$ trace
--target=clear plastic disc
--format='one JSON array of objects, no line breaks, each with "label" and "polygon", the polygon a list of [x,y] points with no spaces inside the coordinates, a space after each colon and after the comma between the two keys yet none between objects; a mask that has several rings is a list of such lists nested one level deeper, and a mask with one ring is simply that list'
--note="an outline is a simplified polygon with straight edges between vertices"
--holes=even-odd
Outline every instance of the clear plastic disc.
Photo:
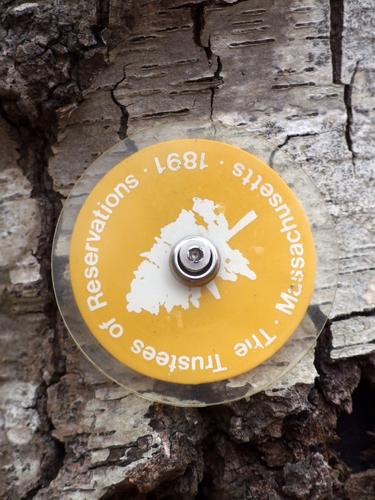
[{"label": "clear plastic disc", "polygon": [[[236,400],[266,389],[293,367],[315,343],[330,313],[337,285],[337,257],[335,233],[332,220],[319,193],[302,168],[283,152],[261,137],[254,136],[241,127],[177,123],[172,126],[145,129],[117,144],[98,158],[75,185],[66,201],[56,229],[52,256],[53,282],[58,305],[68,330],[82,351],[97,368],[119,384],[148,399],[181,406],[205,406]],[[185,266],[194,257],[193,268],[207,270],[211,262],[204,252],[211,245],[219,255],[219,267],[199,287],[179,280],[170,268],[171,253],[177,247],[189,253],[178,257]],[[197,248],[189,248],[190,241],[198,244]]]}]

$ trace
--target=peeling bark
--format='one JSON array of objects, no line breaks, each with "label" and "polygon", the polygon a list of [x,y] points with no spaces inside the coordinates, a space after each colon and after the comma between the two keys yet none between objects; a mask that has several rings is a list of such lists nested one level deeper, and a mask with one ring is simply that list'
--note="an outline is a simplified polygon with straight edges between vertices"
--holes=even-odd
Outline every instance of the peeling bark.
[{"label": "peeling bark", "polygon": [[[90,1],[5,2],[1,14],[0,39],[0,227],[0,335],[3,352],[0,391],[0,498],[77,499],[156,498],[271,499],[371,498],[375,497],[374,412],[375,379],[374,174],[374,50],[373,41],[374,7],[369,0],[322,0],[283,2],[252,0]],[[341,268],[333,319],[320,337],[315,352],[308,355],[277,386],[246,401],[205,409],[183,409],[151,404],[112,384],[84,360],[66,331],[56,309],[50,278],[50,250],[54,228],[63,200],[78,177],[99,154],[144,123],[155,125],[200,118],[248,127],[255,133],[264,135],[305,165],[329,206],[337,225]]]}]

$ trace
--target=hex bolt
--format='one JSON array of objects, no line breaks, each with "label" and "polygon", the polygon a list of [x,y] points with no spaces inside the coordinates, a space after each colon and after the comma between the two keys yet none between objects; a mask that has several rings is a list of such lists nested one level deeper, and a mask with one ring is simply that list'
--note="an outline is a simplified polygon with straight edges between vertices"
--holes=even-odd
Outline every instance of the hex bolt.
[{"label": "hex bolt", "polygon": [[216,276],[220,266],[220,256],[214,244],[206,238],[201,236],[189,236],[178,242],[172,249],[170,256],[170,267],[176,278],[181,282],[190,286],[201,286],[208,283]]}]

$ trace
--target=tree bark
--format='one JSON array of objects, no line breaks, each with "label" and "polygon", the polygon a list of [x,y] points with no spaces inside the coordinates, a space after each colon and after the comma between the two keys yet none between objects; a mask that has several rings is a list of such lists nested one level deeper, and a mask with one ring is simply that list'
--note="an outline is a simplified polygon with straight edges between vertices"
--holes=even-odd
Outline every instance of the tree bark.
[{"label": "tree bark", "polygon": [[[138,499],[155,498],[270,499],[375,498],[375,382],[374,165],[375,87],[374,0],[216,0],[128,0],[54,0],[30,2],[1,1],[0,113],[0,330],[2,358],[0,396],[0,497],[12,499]],[[54,227],[66,195],[87,166],[106,149],[144,124],[156,126],[195,118],[218,121],[248,128],[265,136],[304,164],[322,193],[336,222],[341,265],[334,312],[315,349],[277,386],[246,401],[204,409],[183,409],[148,403],[108,381],[85,360],[65,330],[54,301],[50,273],[50,253]]]}]

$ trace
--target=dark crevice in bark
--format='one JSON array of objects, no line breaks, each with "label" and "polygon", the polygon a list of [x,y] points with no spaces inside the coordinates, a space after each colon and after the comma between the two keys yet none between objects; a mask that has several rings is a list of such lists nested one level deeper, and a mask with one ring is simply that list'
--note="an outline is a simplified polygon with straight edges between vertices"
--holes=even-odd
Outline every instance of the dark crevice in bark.
[{"label": "dark crevice in bark", "polygon": [[375,439],[375,408],[373,404],[375,393],[375,364],[371,356],[360,356],[353,358],[332,360],[331,356],[332,346],[332,333],[328,322],[318,340],[315,355],[315,365],[320,377],[315,381],[315,386],[324,399],[326,407],[333,409],[336,416],[335,435],[328,442],[333,460],[331,464],[341,475],[340,479],[344,484],[346,479],[353,472],[363,471],[375,467],[375,459],[374,447]]},{"label": "dark crevice in bark", "polygon": [[345,135],[346,142],[348,149],[354,158],[352,139],[351,138],[351,127],[353,118],[352,105],[352,88],[351,84],[344,86],[344,101],[346,109],[346,114]]},{"label": "dark crevice in bark", "polygon": [[115,83],[111,90],[111,98],[115,105],[119,107],[121,113],[120,126],[118,131],[118,135],[120,139],[125,139],[127,136],[128,127],[129,119],[129,113],[127,107],[119,102],[116,96],[116,91],[119,85],[126,80],[126,71],[123,67],[123,75],[121,79]]},{"label": "dark crevice in bark", "polygon": [[136,487],[130,486],[120,486],[115,487],[108,492],[110,493],[101,496],[99,500],[123,500],[127,499],[136,500],[157,500],[154,494],[148,494],[140,493]]},{"label": "dark crevice in bark", "polygon": [[52,480],[54,480],[63,464],[66,453],[64,444],[52,436],[51,432],[54,428],[52,423],[48,415],[47,402],[47,392],[48,386],[43,382],[39,385],[36,402],[36,407],[40,420],[40,428],[39,432],[43,432],[44,438],[45,440],[50,446],[51,451],[42,456],[41,461],[41,469],[43,472],[40,482],[24,495],[21,500],[30,500],[35,497],[35,496],[41,488],[48,486]]},{"label": "dark crevice in bark", "polygon": [[207,58],[208,66],[212,67],[213,59],[216,58],[216,67],[211,79],[212,83],[210,87],[210,121],[213,122],[214,106],[214,102],[217,88],[221,86],[224,82],[222,75],[222,62],[219,56],[212,52],[210,36],[208,39],[208,44],[204,45],[202,38],[203,31],[205,26],[205,5],[199,4],[191,7],[191,15],[193,23],[193,39],[196,45],[204,50]]},{"label": "dark crevice in bark", "polygon": [[274,158],[277,152],[287,145],[290,140],[294,138],[305,137],[313,137],[319,135],[318,133],[312,132],[308,132],[300,134],[295,134],[287,135],[285,139],[278,147],[273,150],[270,156],[269,160],[269,164],[273,169],[273,166]]},{"label": "dark crevice in bark", "polygon": [[358,317],[375,316],[375,308],[370,308],[359,311],[351,311],[353,312],[337,315],[331,319],[331,322],[334,322],[346,320],[352,318]]},{"label": "dark crevice in bark", "polygon": [[358,472],[366,470],[370,468],[375,468],[375,407],[374,403],[375,397],[375,388],[369,382],[362,378],[358,386],[353,393],[352,397],[353,405],[353,410],[351,414],[342,413],[338,420],[337,430],[340,440],[336,448],[340,456],[347,464],[353,472]]},{"label": "dark crevice in bark", "polygon": [[144,114],[142,117],[142,119],[158,118],[162,118],[167,117],[179,115],[185,115],[189,114],[190,110],[189,108],[183,108],[175,110],[170,110]]},{"label": "dark crevice in bark", "polygon": [[299,83],[295,83],[283,84],[272,85],[271,89],[274,90],[284,90],[293,88],[306,87],[312,87],[316,85],[315,82],[303,82]]},{"label": "dark crevice in bark", "polygon": [[353,148],[353,143],[351,135],[351,130],[353,123],[352,95],[352,91],[355,77],[358,67],[359,62],[357,62],[354,70],[349,84],[344,85],[344,100],[346,111],[345,136],[347,147],[350,152],[352,157],[353,163],[355,159],[355,154]]},{"label": "dark crevice in bark", "polygon": [[[217,66],[214,75],[214,81],[219,82],[218,85],[224,82],[224,81],[221,75],[222,67],[222,65],[221,60],[219,56],[217,56]],[[213,121],[214,107],[215,94],[217,87],[218,86],[212,86],[211,89],[210,111],[210,119],[212,123]]]},{"label": "dark crevice in bark", "polygon": [[342,77],[342,59],[343,51],[342,44],[343,40],[344,18],[344,0],[330,0],[330,40],[332,64],[333,83],[344,85],[344,102],[346,111],[345,136],[347,147],[351,155],[353,164],[355,159],[355,154],[353,148],[353,143],[351,135],[351,129],[353,121],[352,100],[352,88],[355,76],[358,66],[358,61],[354,70],[349,84],[343,84]]},{"label": "dark crevice in bark", "polygon": [[[61,195],[54,190],[53,180],[48,171],[48,164],[57,135],[57,125],[56,110],[75,105],[83,99],[82,93],[105,65],[105,49],[101,34],[108,24],[109,2],[97,2],[97,25],[90,26],[81,21],[85,13],[60,5],[55,8],[34,3],[21,14],[12,8],[4,14],[3,20],[6,27],[4,51],[0,56],[6,78],[0,81],[0,92],[2,96],[0,107],[1,116],[11,125],[18,136],[19,150],[19,164],[32,186],[31,197],[38,201],[41,217],[41,232],[36,254],[40,267],[41,281],[35,285],[43,301],[44,313],[48,321],[48,331],[40,334],[45,335],[53,331],[51,358],[47,361],[52,370],[47,383],[41,374],[35,407],[40,419],[40,425],[37,432],[42,436],[45,446],[40,468],[40,478],[22,498],[29,499],[37,495],[40,489],[48,486],[57,475],[62,465],[65,455],[65,446],[51,434],[54,428],[48,412],[48,387],[57,383],[66,372],[65,359],[61,350],[58,329],[59,315],[54,297],[51,275],[51,248],[55,228],[62,204]],[[36,44],[27,43],[31,40],[43,40],[43,50]],[[17,54],[26,52],[28,57],[18,59]]]},{"label": "dark crevice in bark", "polygon": [[[211,0],[211,2],[219,7],[228,8],[243,3],[249,3],[249,0],[230,0],[232,1],[224,0]],[[260,14],[265,12],[265,9],[259,8],[254,7],[254,8],[247,9],[249,13],[250,11],[254,12],[254,15]]]},{"label": "dark crevice in bark", "polygon": [[107,28],[109,23],[110,5],[110,0],[96,0],[96,24],[93,28],[94,34],[95,32],[97,42],[105,44],[102,37],[102,32]]},{"label": "dark crevice in bark", "polygon": [[317,340],[316,346],[315,348],[314,365],[317,371],[320,375],[324,372],[324,368],[325,364],[332,362],[330,356],[332,349],[332,333],[330,327],[330,323],[327,323],[323,329]]},{"label": "dark crevice in bark", "polygon": [[207,59],[209,66],[212,64],[212,59],[213,55],[209,41],[208,45],[206,47],[202,42],[202,34],[204,29],[205,23],[205,6],[202,4],[191,7],[191,15],[193,23],[193,40],[197,46],[203,48],[206,54]]},{"label": "dark crevice in bark", "polygon": [[41,295],[45,297],[44,312],[48,320],[49,329],[53,332],[53,343],[51,365],[54,369],[48,386],[44,381],[40,383],[36,399],[36,407],[40,420],[39,432],[43,435],[48,450],[41,464],[42,475],[38,483],[27,493],[22,498],[27,499],[33,498],[38,491],[49,484],[56,476],[62,464],[65,454],[65,449],[62,443],[52,436],[53,425],[47,410],[47,390],[50,385],[57,382],[66,373],[65,361],[60,350],[60,346],[57,331],[58,311],[54,296],[51,274],[51,249],[54,231],[61,208],[61,197],[53,188],[53,181],[48,172],[48,159],[51,153],[51,145],[55,139],[55,124],[53,120],[49,121],[41,120],[37,126],[28,123],[26,116],[20,123],[7,114],[1,105],[3,117],[12,124],[19,138],[19,143],[21,144],[19,164],[32,186],[31,197],[37,200],[40,208],[42,229],[36,254],[40,266],[41,280],[39,286],[41,290]]},{"label": "dark crevice in bark", "polygon": [[343,35],[344,13],[344,0],[330,0],[330,40],[332,63],[333,84],[341,84],[342,64],[342,39]]},{"label": "dark crevice in bark", "polygon": [[4,101],[0,98],[0,115],[7,124],[13,129],[17,136],[18,137],[19,137],[19,133],[17,125],[15,120],[12,119],[12,118],[7,112],[4,105]]},{"label": "dark crevice in bark", "polygon": [[0,114],[14,130],[17,135],[20,146],[19,166],[32,185],[31,197],[38,201],[41,217],[41,233],[39,237],[39,244],[35,254],[40,266],[41,280],[38,285],[41,295],[45,299],[43,311],[48,319],[48,327],[54,333],[53,340],[51,365],[54,369],[48,386],[43,380],[39,385],[35,405],[40,421],[39,433],[43,435],[46,445],[46,452],[41,461],[42,476],[38,483],[21,498],[27,499],[33,498],[37,492],[55,478],[62,464],[65,454],[65,449],[63,444],[52,436],[53,425],[47,411],[47,391],[49,386],[59,380],[65,372],[65,361],[60,351],[59,341],[57,337],[57,327],[58,311],[54,297],[51,274],[51,264],[50,255],[54,231],[61,208],[61,196],[53,190],[53,181],[48,172],[48,161],[54,136],[55,124],[48,121],[41,120],[37,126],[28,122],[27,117],[13,116],[5,110],[4,102],[0,100]]}]

